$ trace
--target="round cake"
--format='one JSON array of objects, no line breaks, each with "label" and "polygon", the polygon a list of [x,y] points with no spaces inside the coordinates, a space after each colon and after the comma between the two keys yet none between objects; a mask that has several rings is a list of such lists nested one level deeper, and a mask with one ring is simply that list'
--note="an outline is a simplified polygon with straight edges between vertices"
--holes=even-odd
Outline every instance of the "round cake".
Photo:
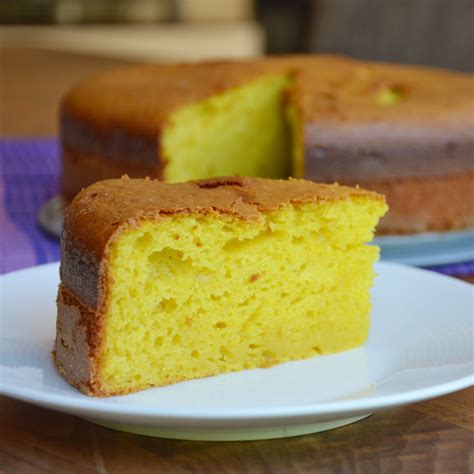
[{"label": "round cake", "polygon": [[418,67],[358,61],[338,56],[288,56],[245,61],[227,61],[169,65],[145,65],[107,72],[80,83],[65,96],[61,108],[61,132],[63,171],[63,194],[70,201],[78,191],[96,181],[128,174],[131,178],[148,176],[171,182],[234,175],[285,178],[289,176],[323,182],[362,186],[386,195],[390,210],[379,225],[379,232],[385,234],[403,234],[464,229],[474,226],[474,76],[466,74]]}]

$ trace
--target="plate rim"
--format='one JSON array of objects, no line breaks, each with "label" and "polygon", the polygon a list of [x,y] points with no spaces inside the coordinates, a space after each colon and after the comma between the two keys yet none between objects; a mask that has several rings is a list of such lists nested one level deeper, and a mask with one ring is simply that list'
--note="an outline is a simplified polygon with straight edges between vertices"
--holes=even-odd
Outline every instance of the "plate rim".
[{"label": "plate rim", "polygon": [[451,264],[458,264],[474,260],[474,227],[469,228],[450,230],[442,232],[425,232],[417,234],[397,235],[389,235],[375,236],[372,243],[380,246],[381,252],[382,260],[417,266],[431,266]]},{"label": "plate rim", "polygon": [[[354,413],[371,412],[416,402],[448,394],[474,385],[474,359],[469,361],[453,365],[471,370],[472,374],[429,387],[418,388],[400,393],[339,400],[318,402],[301,406],[274,407],[204,410],[184,408],[175,409],[143,406],[120,403],[120,397],[97,398],[84,395],[78,391],[70,396],[51,393],[43,390],[18,386],[0,379],[0,393],[12,398],[73,413],[84,412],[94,415],[118,415],[127,417],[145,417],[151,420],[162,422],[222,422],[284,420],[306,420],[311,417],[326,416],[343,416]],[[376,264],[376,272],[380,267],[397,268],[406,271],[444,280],[470,290],[474,297],[474,285],[452,277],[427,270],[391,262],[382,261]],[[17,277],[24,273],[58,270],[58,261],[21,269],[0,275],[0,280],[3,294],[3,284],[6,279]],[[158,387],[150,390],[159,390]],[[70,387],[72,391],[77,389]]]},{"label": "plate rim", "polygon": [[[279,407],[269,408],[225,410],[215,410],[199,413],[195,410],[179,409],[166,409],[161,412],[155,408],[107,402],[103,403],[101,398],[93,398],[85,395],[71,402],[69,398],[54,394],[46,394],[41,390],[18,387],[8,390],[8,384],[1,389],[0,394],[20,400],[69,411],[80,412],[86,411],[90,414],[106,415],[137,416],[164,422],[181,421],[192,421],[196,422],[211,421],[227,422],[246,421],[291,420],[322,416],[342,417],[356,412],[367,413],[413,403],[434,398],[467,388],[474,384],[474,374],[441,384],[436,385],[434,389],[430,387],[408,391],[401,394],[326,402],[321,402],[300,407],[292,406],[283,408]],[[474,362],[459,365],[471,366],[474,371]]]},{"label": "plate rim", "polygon": [[411,242],[418,244],[426,243],[426,241],[441,240],[457,238],[465,238],[474,237],[474,227],[471,227],[463,229],[455,229],[443,231],[433,231],[408,234],[390,234],[375,236],[373,243],[379,245],[387,244],[399,246],[404,245],[410,245]]}]

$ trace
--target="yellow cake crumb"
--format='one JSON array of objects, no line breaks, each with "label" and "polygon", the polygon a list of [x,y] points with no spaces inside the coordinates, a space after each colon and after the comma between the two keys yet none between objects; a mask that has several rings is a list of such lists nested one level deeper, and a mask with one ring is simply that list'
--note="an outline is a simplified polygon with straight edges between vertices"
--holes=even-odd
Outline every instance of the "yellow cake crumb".
[{"label": "yellow cake crumb", "polygon": [[369,293],[374,277],[373,263],[378,259],[379,248],[365,244],[371,240],[376,223],[386,210],[385,202],[366,196],[353,196],[347,199],[284,206],[252,220],[217,213],[174,215],[144,222],[115,239],[108,250],[109,270],[108,306],[104,318],[104,344],[97,362],[101,393],[122,393],[227,372],[260,367],[268,367],[278,363],[351,349],[364,343],[369,331],[370,298]]},{"label": "yellow cake crumb", "polygon": [[186,180],[228,175],[257,176],[269,178],[287,178],[289,171],[290,135],[286,119],[282,92],[289,84],[290,80],[287,74],[267,76],[240,87],[218,94],[207,100],[182,108],[171,116],[162,136],[162,153],[168,163],[164,170],[166,182],[182,182]]}]

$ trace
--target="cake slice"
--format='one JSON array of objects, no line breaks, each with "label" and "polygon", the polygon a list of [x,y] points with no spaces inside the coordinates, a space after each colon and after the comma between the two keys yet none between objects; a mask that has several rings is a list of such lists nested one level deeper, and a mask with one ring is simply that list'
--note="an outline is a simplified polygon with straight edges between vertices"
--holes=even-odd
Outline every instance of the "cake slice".
[{"label": "cake slice", "polygon": [[374,276],[373,264],[378,258],[379,248],[364,244],[371,240],[377,222],[387,209],[383,196],[356,188],[319,184],[302,180],[276,180],[230,177],[175,184],[127,178],[99,182],[80,192],[66,212],[62,238],[61,281],[59,289],[55,363],[67,380],[88,395],[105,396],[123,394],[151,387],[238,370],[272,366],[287,361],[347,350],[363,344],[369,334],[370,292]]}]

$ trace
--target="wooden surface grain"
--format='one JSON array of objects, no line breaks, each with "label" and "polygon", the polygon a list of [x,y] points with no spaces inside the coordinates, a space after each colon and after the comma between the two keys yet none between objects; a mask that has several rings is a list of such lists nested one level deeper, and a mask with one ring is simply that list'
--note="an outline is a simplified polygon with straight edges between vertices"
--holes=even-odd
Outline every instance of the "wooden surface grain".
[{"label": "wooden surface grain", "polygon": [[308,473],[312,472],[331,473],[467,473],[474,472],[474,426],[472,416],[474,409],[474,392],[470,389],[432,401],[377,413],[368,418],[351,425],[322,433],[278,440],[242,442],[199,442],[158,439],[118,432],[97,426],[75,417],[35,407],[3,397],[0,401],[0,467],[4,472],[119,473],[139,472],[144,473]]},{"label": "wooden surface grain", "polygon": [[[474,387],[450,395],[401,408],[384,411],[351,425],[323,433],[279,440],[243,442],[199,442],[166,440],[122,433],[97,426],[76,417],[37,407],[5,397],[0,397],[0,473],[226,473],[385,473],[474,473]],[[123,64],[119,61],[91,58],[54,52],[27,50],[2,50],[0,54],[0,136],[51,135],[56,132],[56,104],[63,92],[78,79],[104,69]]]}]

